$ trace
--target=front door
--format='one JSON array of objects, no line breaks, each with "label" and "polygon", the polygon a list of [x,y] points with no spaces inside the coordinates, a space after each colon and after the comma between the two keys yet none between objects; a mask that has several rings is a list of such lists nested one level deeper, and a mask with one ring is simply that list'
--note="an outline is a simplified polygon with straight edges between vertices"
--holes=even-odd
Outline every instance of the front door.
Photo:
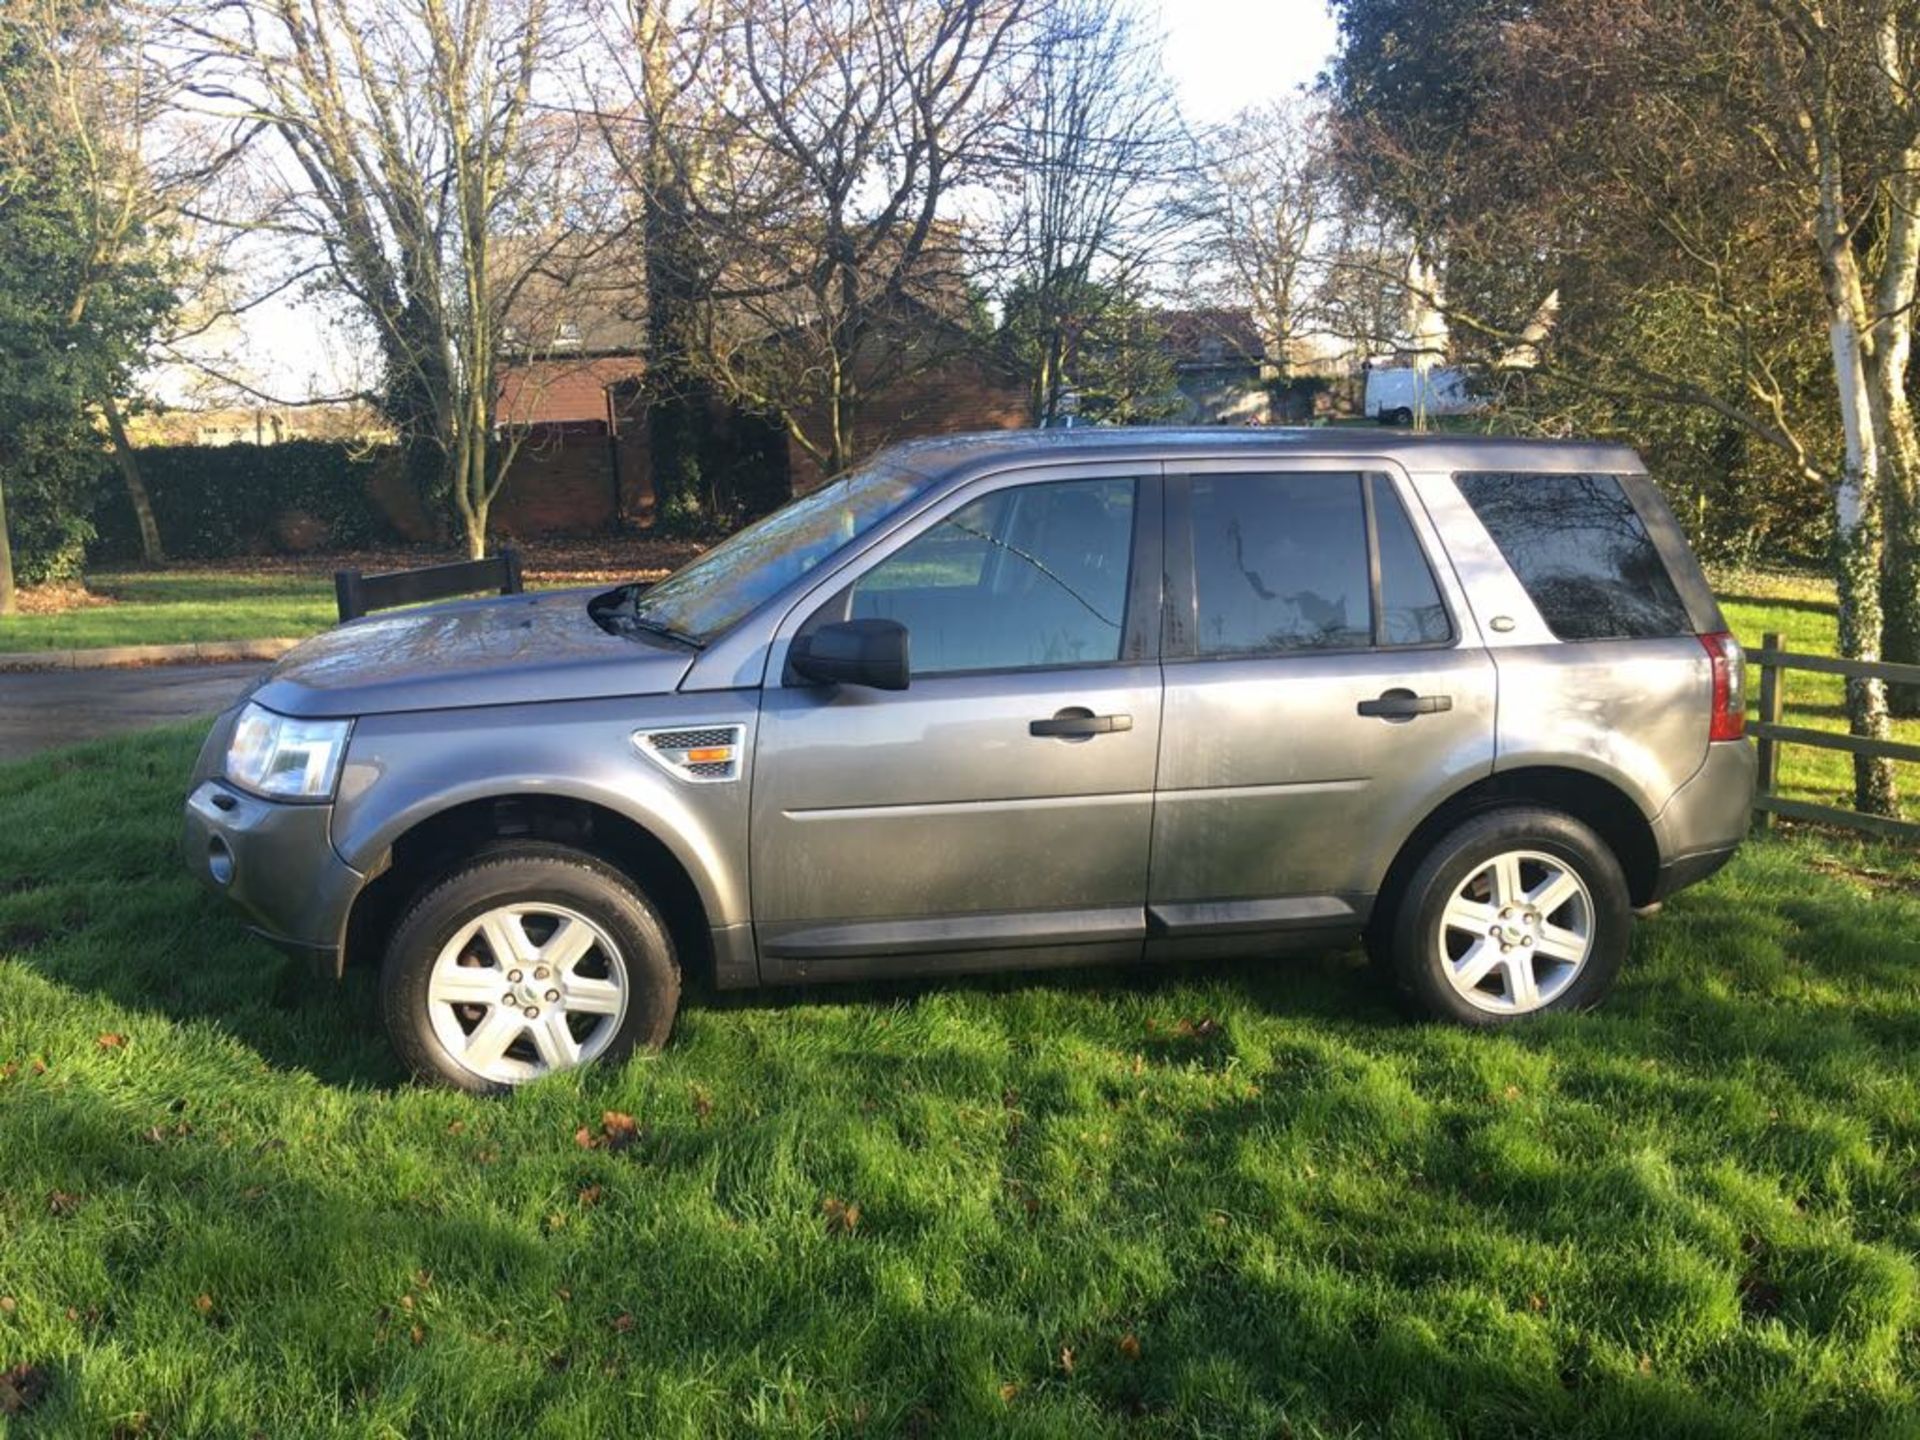
[{"label": "front door", "polygon": [[757,736],[751,839],[753,906],[763,974],[790,979],[912,970],[1021,966],[1135,958],[1141,953],[1162,690],[1158,666],[1160,494],[1158,476],[1083,466],[1046,478],[992,478],[962,489],[913,533],[796,610],[774,645],[815,623],[850,617],[892,617],[908,628],[912,682],[903,692],[816,685],[770,672]]},{"label": "front door", "polygon": [[1496,675],[1485,649],[1465,634],[1465,609],[1443,566],[1431,564],[1417,505],[1391,475],[1301,461],[1281,472],[1203,468],[1168,480],[1168,630],[1165,646],[1166,695],[1149,907],[1156,952],[1177,953],[1195,940],[1239,949],[1286,933],[1352,929],[1362,922],[1386,868],[1405,836],[1446,795],[1492,772]]}]

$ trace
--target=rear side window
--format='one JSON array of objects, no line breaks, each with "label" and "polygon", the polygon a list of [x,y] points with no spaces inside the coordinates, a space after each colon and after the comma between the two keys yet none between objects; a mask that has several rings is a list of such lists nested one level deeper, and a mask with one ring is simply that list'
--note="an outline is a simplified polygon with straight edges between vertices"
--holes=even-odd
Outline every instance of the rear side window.
[{"label": "rear side window", "polygon": [[1194,476],[1191,487],[1197,650],[1201,656],[1260,655],[1302,650],[1362,648],[1371,642],[1370,586],[1365,517],[1358,475],[1294,474]]},{"label": "rear side window", "polygon": [[1508,562],[1554,635],[1566,641],[1691,635],[1692,622],[1639,515],[1616,477],[1610,475],[1486,472],[1457,475],[1458,487]]},{"label": "rear side window", "polygon": [[1368,476],[1373,501],[1379,561],[1380,603],[1377,643],[1387,646],[1421,646],[1445,643],[1453,638],[1452,626],[1432,571],[1391,483],[1382,474]]}]

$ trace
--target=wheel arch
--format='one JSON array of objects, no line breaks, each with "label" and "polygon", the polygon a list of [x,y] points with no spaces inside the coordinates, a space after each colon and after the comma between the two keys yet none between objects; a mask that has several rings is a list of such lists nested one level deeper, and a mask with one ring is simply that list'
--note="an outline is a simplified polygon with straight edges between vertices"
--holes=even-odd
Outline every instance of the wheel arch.
[{"label": "wheel arch", "polygon": [[1651,821],[1622,787],[1589,772],[1560,767],[1534,766],[1499,772],[1472,783],[1443,800],[1411,832],[1391,861],[1375,898],[1371,914],[1384,920],[1391,915],[1400,889],[1438,838],[1477,814],[1517,805],[1539,805],[1561,811],[1591,827],[1620,863],[1634,905],[1649,904],[1655,897],[1660,861],[1658,845]]},{"label": "wheel arch", "polygon": [[384,942],[409,902],[431,883],[467,861],[517,841],[536,840],[567,847],[608,863],[634,882],[661,911],[684,971],[710,977],[714,959],[710,904],[689,864],[661,836],[628,814],[586,796],[545,793],[497,794],[465,799],[411,820],[387,845],[349,911],[339,966],[378,963]]}]

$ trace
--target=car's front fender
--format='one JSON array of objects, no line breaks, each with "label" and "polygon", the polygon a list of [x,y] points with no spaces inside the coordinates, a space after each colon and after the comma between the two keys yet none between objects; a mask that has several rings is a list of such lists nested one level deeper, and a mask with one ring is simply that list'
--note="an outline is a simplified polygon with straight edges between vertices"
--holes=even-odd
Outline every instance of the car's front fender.
[{"label": "car's front fender", "polygon": [[[749,787],[758,692],[718,692],[695,697],[678,695],[562,702],[368,717],[356,723],[333,812],[331,842],[345,863],[364,874],[379,874],[400,837],[436,815],[472,802],[520,797],[564,798],[601,806],[639,825],[671,852],[691,879],[714,930],[750,922],[747,876]],[[710,783],[687,779],[644,752],[633,737],[641,731],[743,726],[742,757],[734,778]]]}]

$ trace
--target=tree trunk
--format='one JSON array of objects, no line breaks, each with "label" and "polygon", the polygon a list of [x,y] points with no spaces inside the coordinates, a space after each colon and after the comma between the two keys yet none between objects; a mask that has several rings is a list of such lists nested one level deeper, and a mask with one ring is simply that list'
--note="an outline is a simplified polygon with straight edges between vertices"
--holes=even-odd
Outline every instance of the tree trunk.
[{"label": "tree trunk", "polygon": [[109,393],[102,397],[102,408],[107,422],[114,455],[139,527],[144,562],[152,567],[165,563],[165,554],[150,500],[140,469],[136,451],[129,438],[116,398]]},{"label": "tree trunk", "polygon": [[[1889,331],[1898,326],[1900,333],[1883,333],[1870,379],[1887,470],[1884,503],[1887,520],[1882,576],[1885,613],[1881,652],[1888,661],[1920,665],[1920,441],[1906,384],[1910,348],[1905,315],[1883,324]],[[1894,716],[1920,717],[1920,685],[1889,685],[1888,704]]]},{"label": "tree trunk", "polygon": [[7,527],[5,507],[4,482],[0,482],[0,615],[10,615],[15,613],[17,608],[10,539]]},{"label": "tree trunk", "polygon": [[[1845,467],[1834,496],[1836,565],[1840,651],[1847,659],[1878,660],[1883,623],[1881,572],[1884,545],[1881,461],[1872,414],[1872,388],[1851,307],[1837,303],[1829,331],[1845,441]],[[1846,706],[1852,735],[1884,740],[1891,736],[1885,684],[1878,679],[1849,678],[1846,683]],[[1854,756],[1856,807],[1864,813],[1890,816],[1899,814],[1892,762],[1882,757]]]}]

